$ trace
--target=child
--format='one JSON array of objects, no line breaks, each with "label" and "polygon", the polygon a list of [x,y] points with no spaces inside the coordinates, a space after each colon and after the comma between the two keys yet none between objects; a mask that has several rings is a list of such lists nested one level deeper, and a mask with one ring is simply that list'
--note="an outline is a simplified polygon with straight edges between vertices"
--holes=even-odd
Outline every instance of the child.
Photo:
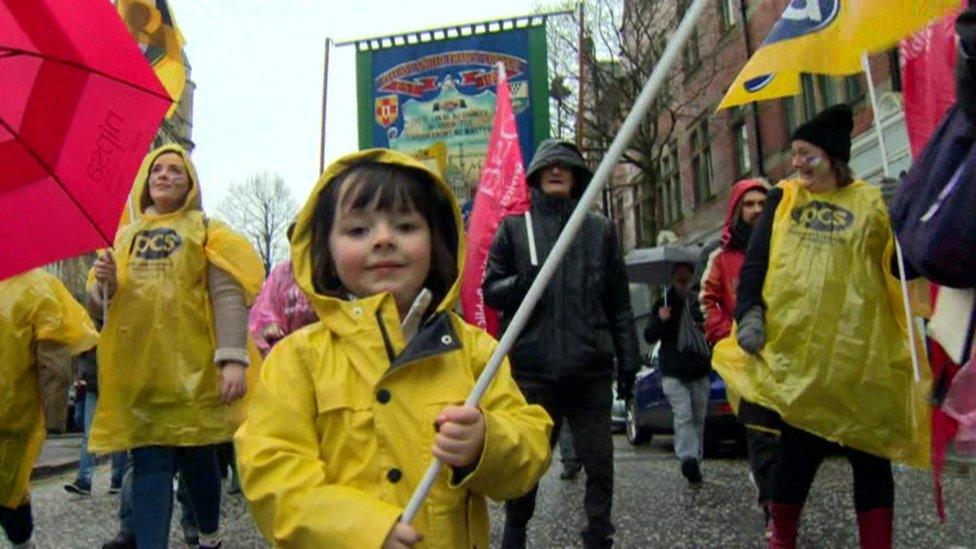
[{"label": "child", "polygon": [[[542,408],[528,405],[512,379],[507,360],[477,408],[461,407],[497,343],[454,313],[464,253],[461,216],[443,180],[412,158],[386,150],[371,150],[343,157],[324,173],[300,214],[291,243],[295,276],[321,320],[286,337],[270,353],[248,411],[247,420],[235,437],[244,494],[263,533],[278,547],[488,547],[488,522],[484,495],[499,500],[517,497],[532,488],[548,466],[551,421]],[[412,525],[397,522],[434,455],[446,464]]]}]

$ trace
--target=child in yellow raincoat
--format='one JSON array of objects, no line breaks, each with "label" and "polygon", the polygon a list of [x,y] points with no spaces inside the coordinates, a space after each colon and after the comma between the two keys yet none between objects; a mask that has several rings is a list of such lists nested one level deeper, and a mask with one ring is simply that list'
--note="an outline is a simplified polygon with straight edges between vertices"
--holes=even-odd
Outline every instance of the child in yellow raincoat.
[{"label": "child in yellow raincoat", "polygon": [[98,335],[86,311],[71,295],[61,282],[51,274],[38,269],[0,281],[0,525],[15,548],[32,547],[33,522],[28,488],[31,471],[45,439],[45,424],[54,431],[65,428],[68,387],[71,379],[70,356],[80,354],[97,344]]},{"label": "child in yellow raincoat", "polygon": [[[488,547],[488,523],[485,496],[499,500],[517,497],[532,488],[548,466],[551,420],[541,407],[527,405],[505,362],[478,408],[461,407],[497,344],[483,331],[467,324],[454,312],[464,256],[463,227],[460,214],[444,181],[420,163],[399,153],[377,149],[346,156],[325,171],[300,214],[291,242],[295,276],[321,320],[284,338],[269,353],[245,423],[235,437],[243,490],[263,534],[277,546],[346,548],[411,547]],[[412,526],[398,522],[404,508],[434,455],[446,464]]]},{"label": "child in yellow raincoat", "polygon": [[795,547],[800,515],[820,462],[831,452],[845,454],[853,469],[855,503],[861,548],[891,548],[894,492],[891,459],[923,467],[927,464],[929,411],[926,403],[929,381],[914,382],[908,335],[897,279],[892,274],[894,238],[880,190],[852,177],[849,162],[853,119],[850,108],[841,104],[828,109],[798,128],[792,136],[792,164],[799,178],[783,181],[768,194],[767,204],[750,240],[738,287],[736,311],[736,338],[744,353],[732,338],[721,341],[713,354],[713,365],[742,399],[774,411],[781,417],[781,449],[773,469],[770,507],[773,529],[769,547]]},{"label": "child in yellow raincoat", "polygon": [[136,180],[133,193],[139,210],[117,233],[113,251],[100,256],[92,271],[97,282],[89,291],[92,311],[101,311],[103,295],[109,299],[98,353],[100,392],[89,440],[89,449],[96,454],[131,450],[133,469],[133,521],[136,544],[142,549],[167,548],[172,508],[172,477],[178,469],[186,486],[200,533],[200,547],[220,546],[219,529],[220,478],[215,444],[230,441],[243,416],[239,400],[246,392],[247,351],[246,308],[258,290],[264,275],[260,259],[247,241],[217,220],[207,218],[202,209],[199,179],[187,152],[177,145],[168,145],[147,154]]}]

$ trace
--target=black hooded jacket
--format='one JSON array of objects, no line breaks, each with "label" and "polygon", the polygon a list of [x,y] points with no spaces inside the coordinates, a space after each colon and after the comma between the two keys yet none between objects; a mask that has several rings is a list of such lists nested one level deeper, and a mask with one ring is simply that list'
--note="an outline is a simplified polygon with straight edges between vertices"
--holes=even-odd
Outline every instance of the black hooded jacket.
[{"label": "black hooded jacket", "polygon": [[[611,377],[616,354],[619,382],[631,386],[636,371],[637,343],[626,271],[612,223],[600,214],[590,213],[510,353],[514,377],[521,382],[549,383],[562,380]],[[506,217],[498,228],[492,246],[482,288],[486,304],[499,311],[502,330],[506,329],[576,205],[577,200],[550,197],[533,187],[531,213],[539,266],[531,266],[525,216]],[[529,184],[535,186],[538,172],[543,168],[557,163],[572,167],[578,174],[573,194],[576,198],[591,175],[572,144],[549,140],[541,144],[528,171]]]}]

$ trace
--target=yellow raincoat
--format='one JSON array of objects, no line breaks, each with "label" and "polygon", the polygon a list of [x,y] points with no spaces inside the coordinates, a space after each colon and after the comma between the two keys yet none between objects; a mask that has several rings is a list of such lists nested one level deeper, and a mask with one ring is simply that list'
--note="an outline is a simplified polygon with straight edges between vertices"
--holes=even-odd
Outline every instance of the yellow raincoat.
[{"label": "yellow raincoat", "polygon": [[[300,214],[291,243],[296,280],[308,296],[321,321],[299,330],[277,344],[266,359],[258,387],[249,406],[247,420],[235,437],[242,487],[260,529],[277,547],[320,547],[362,549],[380,547],[430,463],[436,417],[445,406],[463,403],[497,344],[488,334],[465,323],[453,310],[458,297],[458,280],[406,348],[396,305],[390,293],[346,302],[316,293],[312,284],[311,225],[319,193],[335,176],[357,161],[370,160],[410,167],[428,172],[443,193],[450,192],[440,177],[412,158],[385,150],[371,150],[344,157],[324,172]],[[486,421],[486,442],[478,467],[458,484],[451,483],[452,468],[445,466],[413,525],[426,538],[418,547],[454,548],[488,546],[489,534],[485,495],[499,501],[522,495],[534,486],[549,465],[551,420],[541,407],[528,405],[511,377],[507,359],[480,405]],[[464,245],[460,213],[451,199],[458,235],[458,272],[463,272]]]},{"label": "yellow raincoat", "polygon": [[38,341],[50,341],[66,345],[73,356],[93,347],[98,342],[98,335],[86,311],[71,295],[61,282],[51,274],[38,269],[0,281],[0,507],[17,508],[27,498],[30,473],[46,436],[35,351]]},{"label": "yellow raincoat", "polygon": [[217,220],[206,218],[201,209],[199,180],[188,154],[177,145],[167,145],[148,154],[139,172],[132,196],[139,200],[147,183],[150,166],[159,155],[173,151],[183,157],[192,185],[183,208],[169,214],[150,214],[143,211],[129,224],[119,229],[113,248],[118,271],[118,288],[110,303],[98,351],[100,394],[89,440],[90,451],[104,453],[151,445],[196,446],[229,441],[243,418],[243,402],[228,407],[220,402],[220,369],[214,363],[215,346],[212,313],[207,288],[207,265],[211,263],[237,279],[251,303],[263,280],[263,265],[250,243]]},{"label": "yellow raincoat", "polygon": [[713,352],[713,365],[731,389],[747,400],[777,411],[787,423],[832,441],[896,461],[922,467],[929,465],[930,409],[926,400],[931,385],[926,364],[922,366],[923,381],[914,382],[907,330],[898,280],[891,270],[894,242],[887,211],[879,190],[860,180],[831,193],[811,194],[795,180],[780,182],[784,195],[775,213],[763,297],[766,307],[766,344],[757,357],[746,354],[736,343],[735,334],[719,343]]}]

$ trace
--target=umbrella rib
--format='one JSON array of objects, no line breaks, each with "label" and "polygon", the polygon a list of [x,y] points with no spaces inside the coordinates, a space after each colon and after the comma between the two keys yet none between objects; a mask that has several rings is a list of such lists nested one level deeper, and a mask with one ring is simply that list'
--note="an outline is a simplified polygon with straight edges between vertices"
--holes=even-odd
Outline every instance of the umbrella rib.
[{"label": "umbrella rib", "polygon": [[149,94],[173,102],[173,99],[166,93],[160,94],[153,90],[137,85],[125,80],[102,71],[74,61],[52,58],[39,53],[26,50],[7,48],[3,48],[10,53],[0,57],[0,59],[20,55],[38,58],[45,61],[58,63],[80,69],[123,85]]},{"label": "umbrella rib", "polygon": [[1,116],[0,118],[0,127],[2,127],[13,136],[15,140],[23,146],[25,150],[50,176],[91,225],[106,244],[110,247],[113,243],[100,228],[98,224],[70,191],[66,187],[50,166],[30,147],[22,140],[18,132],[13,129]]}]

